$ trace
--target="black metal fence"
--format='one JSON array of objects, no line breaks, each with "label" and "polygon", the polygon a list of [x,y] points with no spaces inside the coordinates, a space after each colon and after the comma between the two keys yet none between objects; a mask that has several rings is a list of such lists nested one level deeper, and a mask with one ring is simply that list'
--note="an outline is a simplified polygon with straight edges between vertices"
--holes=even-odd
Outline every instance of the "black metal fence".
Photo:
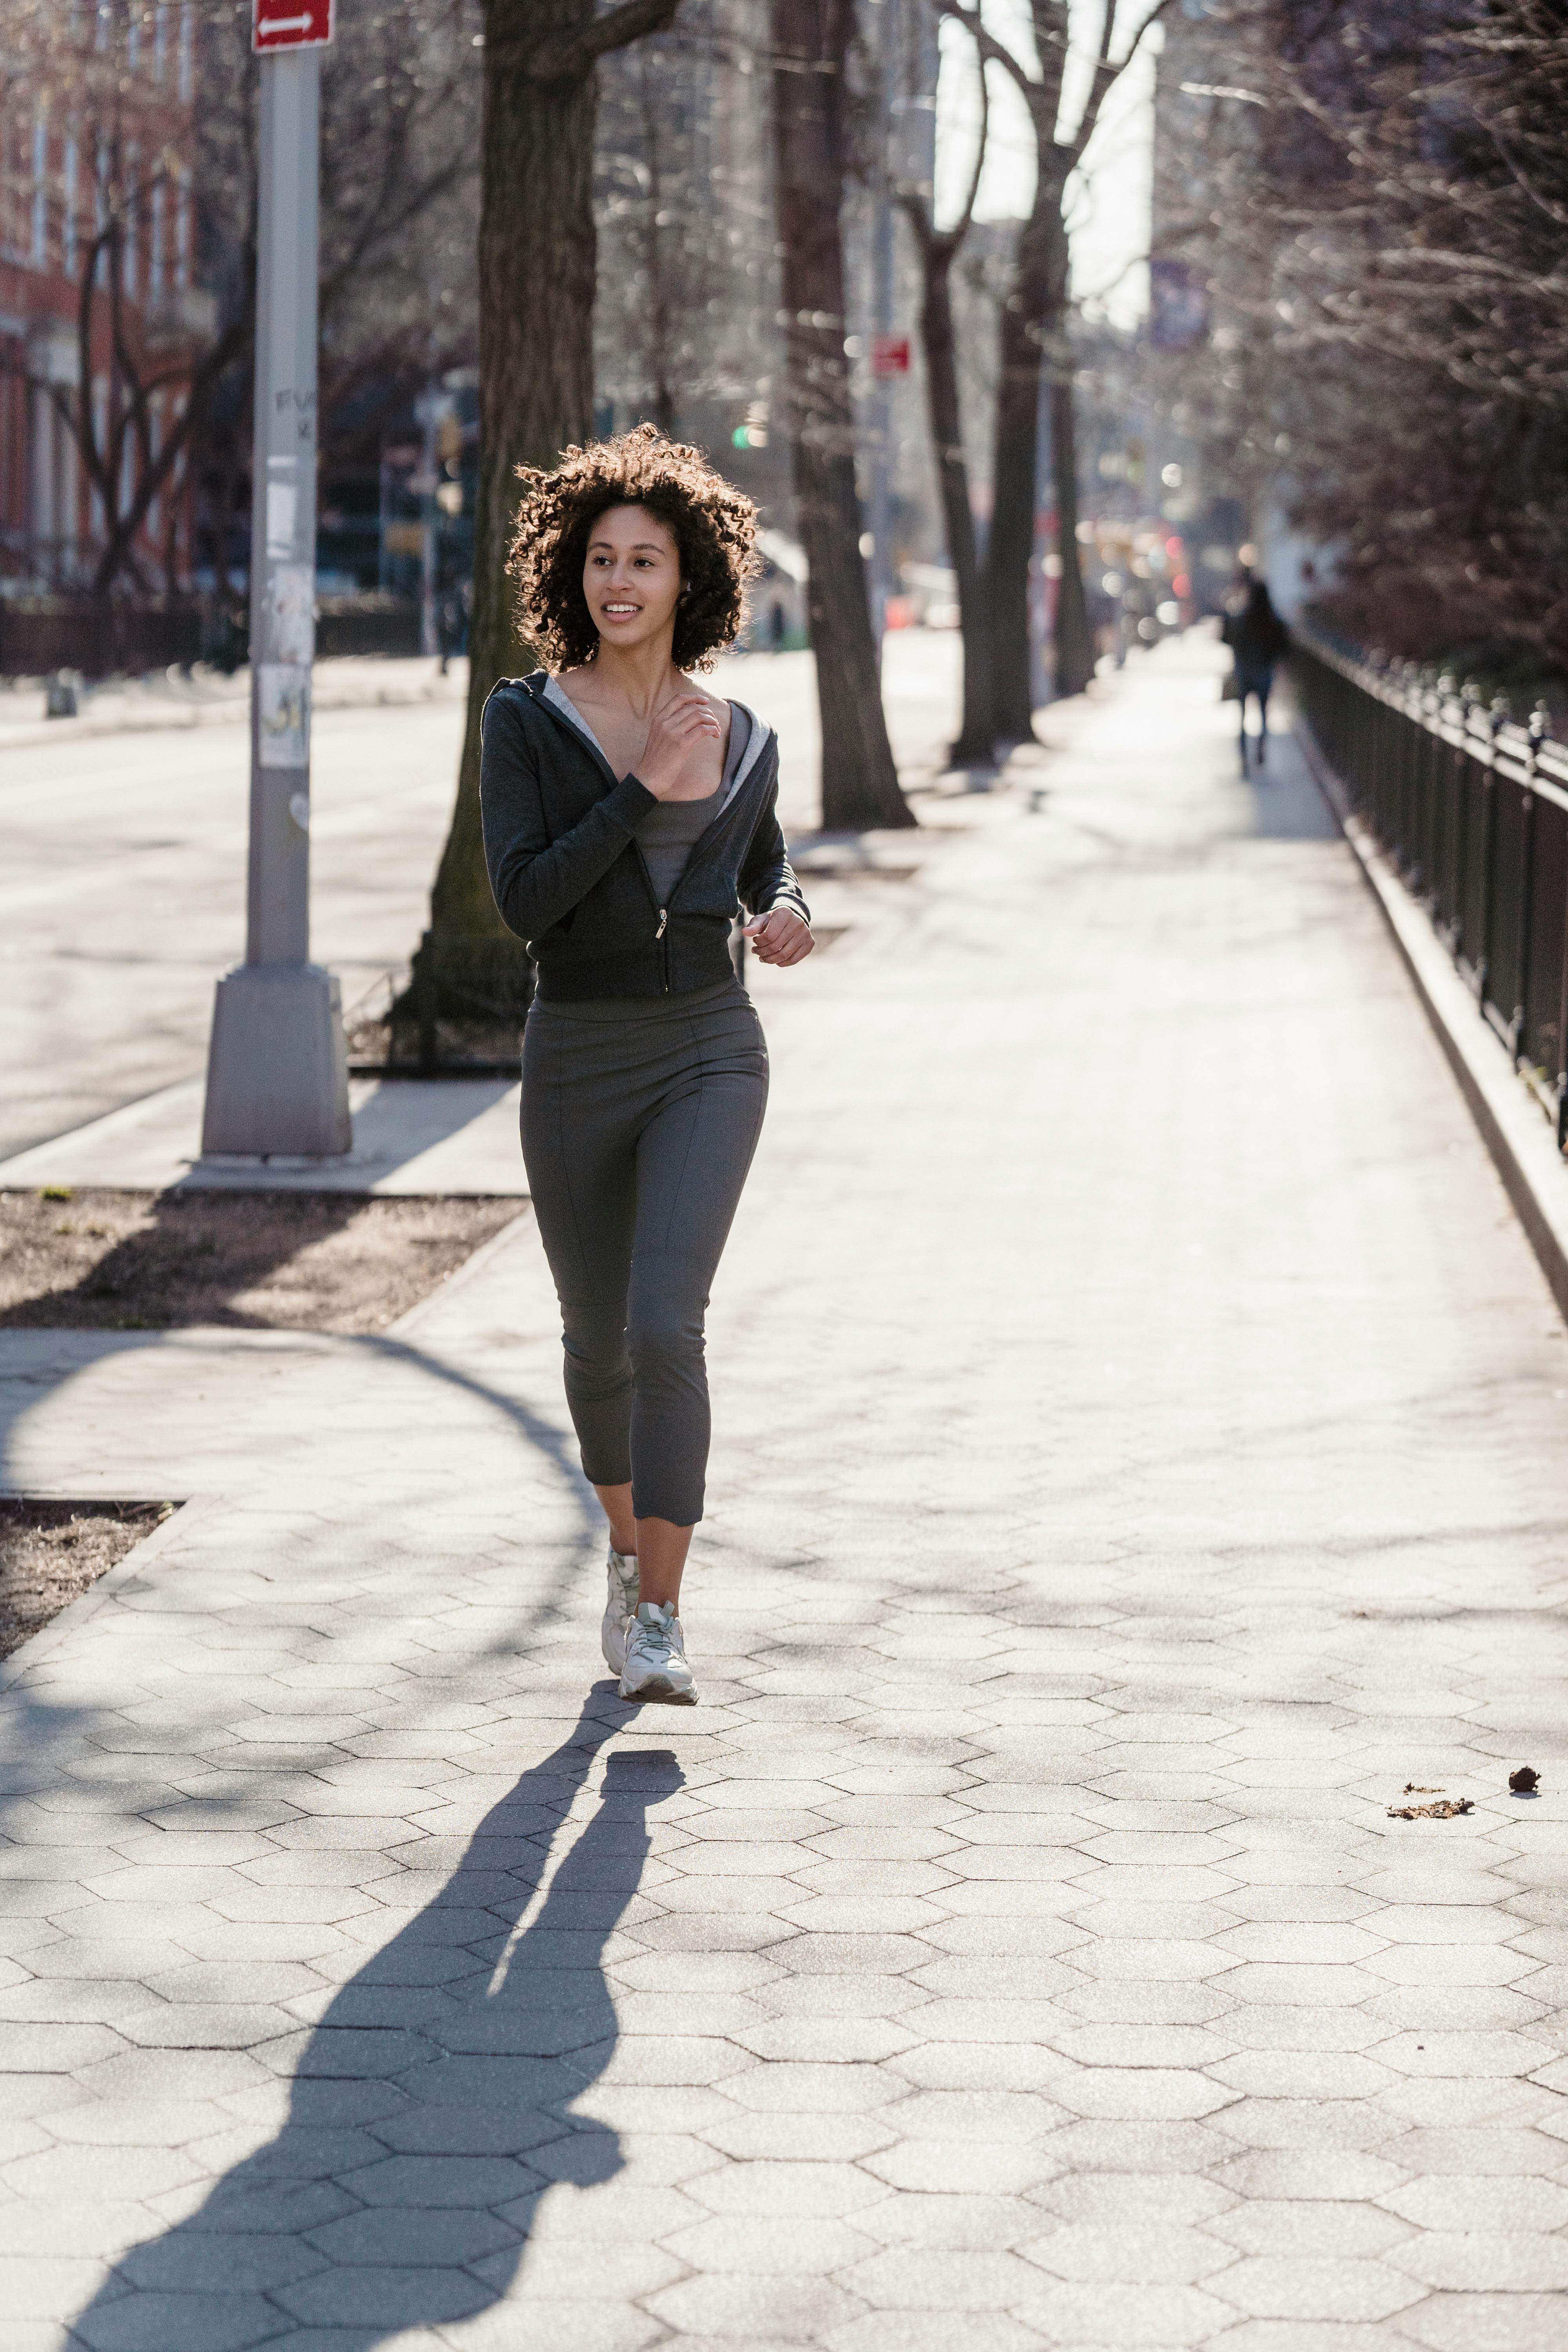
[{"label": "black metal fence", "polygon": [[203,610],[195,599],[168,598],[134,605],[125,603],[96,604],[84,596],[40,595],[23,599],[0,599],[0,677],[40,677],[64,668],[95,678],[116,674],[137,675],[195,661],[203,654]]},{"label": "black metal fence", "polygon": [[532,996],[533,968],[522,942],[508,935],[478,938],[426,931],[414,959],[409,990],[392,1006],[386,1068],[428,1076],[456,1072],[516,1074],[521,1059],[521,1034]]},{"label": "black metal fence", "polygon": [[[22,598],[0,598],[0,677],[39,677],[64,669],[94,679],[118,675],[134,676],[205,660],[231,672],[247,658],[248,624],[242,605],[208,596],[98,604],[84,596],[41,594]],[[414,656],[420,651],[421,622],[418,604],[374,593],[319,599],[315,636],[317,657],[349,656]]]},{"label": "black metal fence", "polygon": [[1298,632],[1291,663],[1298,700],[1325,756],[1342,780],[1354,807],[1428,914],[1488,1019],[1556,1125],[1560,1147],[1568,1139],[1568,749],[1549,738],[1543,708],[1518,724],[1501,696],[1484,705],[1476,688],[1408,663],[1354,658],[1312,636]]}]

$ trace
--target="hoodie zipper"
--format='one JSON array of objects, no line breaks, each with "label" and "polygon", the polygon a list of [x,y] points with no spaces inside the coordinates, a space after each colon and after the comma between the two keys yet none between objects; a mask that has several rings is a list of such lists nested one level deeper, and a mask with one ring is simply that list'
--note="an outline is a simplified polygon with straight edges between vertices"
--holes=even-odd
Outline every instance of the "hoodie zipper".
[{"label": "hoodie zipper", "polygon": [[633,845],[638,864],[658,919],[655,935],[655,944],[658,950],[661,977],[661,992],[670,993],[668,950],[666,936],[668,919],[668,908],[659,904],[649,866],[640,844],[634,840]]}]

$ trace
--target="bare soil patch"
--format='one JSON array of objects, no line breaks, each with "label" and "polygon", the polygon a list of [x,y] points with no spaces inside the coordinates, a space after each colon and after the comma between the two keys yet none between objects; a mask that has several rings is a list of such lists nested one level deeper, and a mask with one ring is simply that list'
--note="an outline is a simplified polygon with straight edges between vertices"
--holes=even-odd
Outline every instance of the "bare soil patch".
[{"label": "bare soil patch", "polygon": [[168,1517],[175,1506],[168,1502],[46,1501],[0,1496],[0,1658],[9,1654],[83,1592]]},{"label": "bare soil patch", "polygon": [[425,1297],[521,1211],[517,1199],[381,1198],[307,1192],[133,1192],[94,1189],[52,1198],[33,1192],[0,1193],[0,1327],[110,1329],[169,1328],[198,1324],[368,1334],[383,1329]]}]

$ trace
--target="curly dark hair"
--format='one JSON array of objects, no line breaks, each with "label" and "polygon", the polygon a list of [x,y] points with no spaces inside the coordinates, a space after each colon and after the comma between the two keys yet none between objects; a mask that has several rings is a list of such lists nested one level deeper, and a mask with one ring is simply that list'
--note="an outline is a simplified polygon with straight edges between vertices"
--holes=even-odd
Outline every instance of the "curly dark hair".
[{"label": "curly dark hair", "polygon": [[733,640],[744,621],[746,587],[761,568],[753,551],[758,521],[755,503],[723,479],[697,447],[670,442],[649,422],[617,437],[566,449],[553,471],[517,467],[526,489],[516,518],[507,569],[518,584],[518,618],[521,633],[552,671],[584,665],[595,659],[600,643],[582,590],[586,545],[594,523],[611,507],[639,505],[672,532],[678,549],[684,590],[675,618],[672,660],[680,670],[705,670]]}]

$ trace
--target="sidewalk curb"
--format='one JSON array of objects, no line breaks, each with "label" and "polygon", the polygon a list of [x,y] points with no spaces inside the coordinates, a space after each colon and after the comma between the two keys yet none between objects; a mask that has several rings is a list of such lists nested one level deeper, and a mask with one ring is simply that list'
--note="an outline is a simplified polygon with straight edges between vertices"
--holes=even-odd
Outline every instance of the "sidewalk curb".
[{"label": "sidewalk curb", "polygon": [[9,1692],[23,1676],[46,1661],[58,1644],[113,1597],[123,1584],[142,1571],[178,1533],[182,1537],[222,1499],[213,1495],[176,1501],[168,1517],[136,1544],[111,1568],[0,1663],[0,1696]]},{"label": "sidewalk curb", "polygon": [[469,1287],[487,1279],[495,1262],[516,1244],[516,1229],[521,1219],[531,1221],[532,1202],[529,1194],[516,1195],[518,1213],[423,1297],[386,1328],[381,1338],[402,1340],[415,1337],[436,1310]]},{"label": "sidewalk curb", "polygon": [[[88,710],[74,719],[21,719],[10,724],[0,719],[0,750],[16,750],[203,730],[220,726],[248,727],[250,716],[249,695],[202,701],[154,703],[98,720]],[[350,692],[341,700],[330,690],[312,705],[312,718],[325,718],[341,711],[447,707],[461,712],[466,698],[430,691],[428,685],[400,691],[384,679],[374,685],[367,680],[363,692]]]},{"label": "sidewalk curb", "polygon": [[1294,737],[1388,926],[1421,1003],[1563,1314],[1568,1318],[1568,1173],[1546,1118],[1517,1074],[1419,906],[1402,883],[1369,829],[1352,811],[1343,786],[1298,707],[1292,713]]}]

